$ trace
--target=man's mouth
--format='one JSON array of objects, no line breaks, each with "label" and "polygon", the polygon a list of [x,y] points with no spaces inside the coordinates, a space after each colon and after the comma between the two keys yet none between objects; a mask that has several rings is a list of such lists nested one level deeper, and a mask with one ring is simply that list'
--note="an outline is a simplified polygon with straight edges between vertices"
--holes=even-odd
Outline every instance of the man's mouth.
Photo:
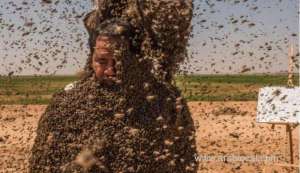
[{"label": "man's mouth", "polygon": [[115,77],[106,77],[103,79],[111,81],[116,81],[118,79]]},{"label": "man's mouth", "polygon": [[111,85],[116,84],[117,78],[115,77],[105,77],[104,79],[103,77],[103,81],[102,79],[103,83],[104,83],[108,85]]},{"label": "man's mouth", "polygon": [[96,78],[96,79],[100,84],[104,84],[105,85],[110,86],[118,84],[118,80],[119,81],[117,77],[113,76],[107,76],[100,78]]}]

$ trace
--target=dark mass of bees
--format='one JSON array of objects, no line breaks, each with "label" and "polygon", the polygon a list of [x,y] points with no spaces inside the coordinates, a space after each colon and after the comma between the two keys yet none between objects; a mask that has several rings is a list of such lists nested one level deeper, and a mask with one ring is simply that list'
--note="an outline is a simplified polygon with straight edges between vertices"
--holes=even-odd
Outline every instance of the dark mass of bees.
[{"label": "dark mass of bees", "polygon": [[[92,54],[97,34],[106,32],[117,35],[130,42],[130,46],[114,45],[117,75],[115,81],[109,85],[104,82],[97,81],[91,68],[91,56],[87,61],[85,72],[81,80],[77,82],[73,89],[62,91],[54,95],[52,101],[40,119],[30,161],[30,172],[62,172],[66,173],[77,172],[104,172],[113,173],[118,172],[171,173],[196,172],[197,164],[194,158],[196,152],[194,124],[186,103],[180,92],[171,82],[178,63],[184,59],[192,13],[192,7],[191,2],[175,1],[143,1],[142,5],[139,1],[111,0],[113,1],[97,1],[99,7],[87,15],[84,21],[90,37],[89,42]],[[171,42],[167,39],[175,39],[179,41]],[[159,17],[168,15],[164,20]]]}]

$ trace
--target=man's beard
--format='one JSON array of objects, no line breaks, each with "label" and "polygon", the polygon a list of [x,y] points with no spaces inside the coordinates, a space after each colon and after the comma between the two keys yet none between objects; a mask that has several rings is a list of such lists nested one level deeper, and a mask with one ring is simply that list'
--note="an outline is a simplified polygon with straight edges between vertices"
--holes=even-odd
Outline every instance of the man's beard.
[{"label": "man's beard", "polygon": [[119,90],[120,88],[120,84],[117,84],[117,80],[119,80],[115,77],[111,78],[105,77],[101,79],[95,79],[95,80],[97,84],[97,86],[108,89],[109,90]]}]

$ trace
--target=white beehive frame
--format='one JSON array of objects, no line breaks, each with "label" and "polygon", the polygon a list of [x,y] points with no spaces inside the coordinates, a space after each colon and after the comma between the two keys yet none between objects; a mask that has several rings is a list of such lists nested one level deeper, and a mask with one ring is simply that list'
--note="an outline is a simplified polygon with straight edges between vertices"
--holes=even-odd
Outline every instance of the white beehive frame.
[{"label": "white beehive frame", "polygon": [[289,88],[285,87],[266,87],[260,89],[258,98],[257,109],[257,122],[266,123],[288,123],[295,124],[300,123],[300,87]]}]

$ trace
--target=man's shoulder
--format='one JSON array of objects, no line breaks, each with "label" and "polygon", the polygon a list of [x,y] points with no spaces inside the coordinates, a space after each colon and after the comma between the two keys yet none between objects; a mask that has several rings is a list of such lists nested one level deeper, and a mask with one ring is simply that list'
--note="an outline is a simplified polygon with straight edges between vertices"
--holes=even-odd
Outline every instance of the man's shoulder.
[{"label": "man's shoulder", "polygon": [[75,81],[73,82],[68,84],[64,87],[64,91],[69,91],[75,88],[76,88],[76,86],[78,82],[79,81]]}]

